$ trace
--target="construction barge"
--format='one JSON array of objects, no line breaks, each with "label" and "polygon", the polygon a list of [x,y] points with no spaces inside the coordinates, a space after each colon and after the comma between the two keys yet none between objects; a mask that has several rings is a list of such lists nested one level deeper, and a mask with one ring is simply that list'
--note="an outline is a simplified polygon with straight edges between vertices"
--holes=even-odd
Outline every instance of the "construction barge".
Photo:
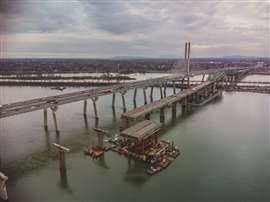
[{"label": "construction barge", "polygon": [[145,162],[149,165],[145,172],[150,175],[156,174],[169,166],[177,157],[180,153],[180,150],[175,146],[173,142],[169,142],[164,140],[159,140],[161,125],[153,121],[148,120],[144,120],[122,131],[119,138],[112,138],[108,140],[108,146],[102,147],[98,147],[96,146],[88,149],[85,153],[95,158],[102,156],[105,152],[110,150],[124,156]]}]

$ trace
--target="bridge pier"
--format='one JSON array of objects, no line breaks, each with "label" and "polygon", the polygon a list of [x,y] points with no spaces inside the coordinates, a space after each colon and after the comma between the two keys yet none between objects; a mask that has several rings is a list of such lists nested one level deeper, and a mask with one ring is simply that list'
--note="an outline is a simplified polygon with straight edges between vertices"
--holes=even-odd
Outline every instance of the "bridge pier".
[{"label": "bridge pier", "polygon": [[160,86],[160,99],[164,99],[163,98],[162,86]]},{"label": "bridge pier", "polygon": [[186,114],[187,112],[187,98],[186,98],[181,102],[181,106],[182,110],[181,111],[182,115]]},{"label": "bridge pier", "polygon": [[66,172],[66,166],[65,153],[70,151],[70,149],[62,146],[58,144],[54,143],[53,142],[53,146],[57,148],[59,153],[59,168],[60,172]]},{"label": "bridge pier", "polygon": [[187,80],[187,88],[190,88],[190,77],[188,75]]},{"label": "bridge pier", "polygon": [[83,111],[84,116],[86,116],[87,112],[87,100],[84,100]]},{"label": "bridge pier", "polygon": [[173,83],[173,94],[176,94],[176,85],[174,80]]},{"label": "bridge pier", "polygon": [[112,107],[115,108],[115,100],[116,94],[114,92],[112,95]]},{"label": "bridge pier", "polygon": [[212,90],[213,93],[217,92],[216,91],[216,83],[217,82],[213,83]]},{"label": "bridge pier", "polygon": [[153,102],[153,91],[154,87],[152,85],[150,93],[150,102]]},{"label": "bridge pier", "polygon": [[165,122],[165,114],[163,106],[161,109],[160,107],[160,122],[163,123]]},{"label": "bridge pier", "polygon": [[205,74],[203,74],[202,79],[201,81],[204,82],[205,76]]},{"label": "bridge pier", "polygon": [[138,107],[137,106],[136,100],[133,104],[134,109]]},{"label": "bridge pier", "polygon": [[137,89],[137,88],[134,89],[133,102],[136,103]]},{"label": "bridge pier", "polygon": [[208,91],[206,87],[204,90],[204,97],[207,98],[208,96]]},{"label": "bridge pier", "polygon": [[1,198],[5,201],[8,200],[8,196],[7,191],[6,182],[8,179],[8,177],[4,175],[4,174],[0,172],[0,200]]},{"label": "bridge pier", "polygon": [[46,107],[44,110],[43,108],[44,122],[44,128],[47,132],[48,128],[48,113]]},{"label": "bridge pier", "polygon": [[54,124],[56,133],[59,134],[60,130],[59,132],[58,125],[56,116],[56,112],[58,108],[57,106],[53,106],[55,107],[51,107],[51,109],[53,117]]},{"label": "bridge pier", "polygon": [[165,83],[164,88],[164,95],[163,93],[164,97],[166,97],[166,93],[167,85]]},{"label": "bridge pier", "polygon": [[91,98],[91,99],[93,103],[94,112],[95,116],[95,119],[98,119],[99,118],[98,115],[97,109],[96,102],[98,99],[98,97],[95,97]]},{"label": "bridge pier", "polygon": [[89,129],[88,118],[85,114],[84,117],[84,122],[86,130],[88,130]]},{"label": "bridge pier", "polygon": [[115,108],[114,107],[112,108],[113,120],[115,122],[117,120]]},{"label": "bridge pier", "polygon": [[147,97],[146,92],[146,88],[143,88],[144,102],[145,106],[147,103]]},{"label": "bridge pier", "polygon": [[121,92],[122,101],[123,107],[123,111],[126,112],[127,108],[126,109],[126,104],[124,94],[125,96],[126,91],[122,91],[124,92]]},{"label": "bridge pier", "polygon": [[181,86],[182,86],[181,90],[183,90],[185,88],[183,87],[185,82],[185,78],[184,77],[181,81]]}]

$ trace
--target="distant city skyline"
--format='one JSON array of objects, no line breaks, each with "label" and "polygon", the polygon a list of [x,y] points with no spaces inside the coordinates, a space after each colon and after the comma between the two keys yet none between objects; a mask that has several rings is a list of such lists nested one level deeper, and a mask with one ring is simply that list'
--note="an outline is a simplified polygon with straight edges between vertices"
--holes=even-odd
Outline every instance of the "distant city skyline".
[{"label": "distant city skyline", "polygon": [[269,1],[183,1],[165,1],[161,0],[155,1],[140,0],[136,1],[109,0],[95,1],[77,0],[65,1],[15,0],[11,1],[1,0],[0,5],[0,18],[1,58],[79,58],[109,58],[121,56],[129,57],[164,58],[183,58],[184,52],[184,45],[186,41],[191,41],[191,57],[220,57],[236,55],[266,57],[270,57],[270,5]]}]

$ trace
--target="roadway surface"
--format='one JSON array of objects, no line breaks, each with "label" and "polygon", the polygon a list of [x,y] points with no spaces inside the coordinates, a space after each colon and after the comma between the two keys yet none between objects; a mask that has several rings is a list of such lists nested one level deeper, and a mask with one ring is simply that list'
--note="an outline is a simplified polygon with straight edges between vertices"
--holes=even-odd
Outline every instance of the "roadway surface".
[{"label": "roadway surface", "polygon": [[25,101],[17,102],[9,104],[5,104],[0,107],[0,118],[2,118],[33,111],[44,109],[74,102],[80,101],[110,94],[119,92],[122,93],[126,91],[134,88],[138,88],[164,84],[167,82],[174,80],[183,79],[185,75],[181,74],[169,76],[140,81],[130,82],[129,83],[119,84],[111,86],[101,87],[93,89],[76,92],[63,94],[61,95],[44,97],[42,98],[33,99]]},{"label": "roadway surface", "polygon": [[165,107],[170,106],[174,103],[178,102],[182,100],[188,96],[214,83],[214,81],[207,81],[202,83],[197,86],[181,91],[175,94],[156,101],[154,101],[148,104],[142,106],[135,109],[122,114],[122,116],[121,118],[129,120],[135,120],[139,118],[143,117],[148,114],[149,114],[154,111]]}]

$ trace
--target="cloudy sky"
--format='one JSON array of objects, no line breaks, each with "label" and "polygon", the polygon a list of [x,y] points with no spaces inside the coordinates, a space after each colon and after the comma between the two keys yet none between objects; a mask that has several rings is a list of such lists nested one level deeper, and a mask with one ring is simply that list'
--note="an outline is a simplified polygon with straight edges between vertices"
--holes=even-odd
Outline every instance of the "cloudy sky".
[{"label": "cloudy sky", "polygon": [[270,16],[270,1],[241,1],[225,0],[221,1],[207,0],[196,1],[174,0],[135,0],[126,1],[122,0],[68,0],[64,1],[56,0],[0,0],[0,21],[1,57],[70,57],[105,58],[117,56],[169,57],[183,57],[184,45],[186,41],[191,41],[191,57],[215,57],[231,55],[260,56],[269,56]]}]

